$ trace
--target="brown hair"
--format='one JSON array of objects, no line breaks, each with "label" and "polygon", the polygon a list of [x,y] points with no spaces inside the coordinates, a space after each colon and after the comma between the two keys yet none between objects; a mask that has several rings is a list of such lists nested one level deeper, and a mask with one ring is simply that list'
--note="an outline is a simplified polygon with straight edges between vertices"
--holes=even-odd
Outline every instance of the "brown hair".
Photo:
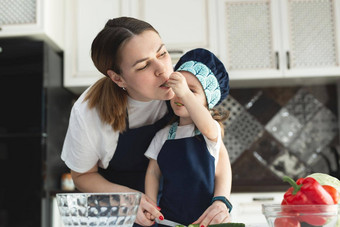
[{"label": "brown hair", "polygon": [[223,122],[225,122],[225,121],[229,116],[230,112],[228,111],[219,112],[217,109],[210,109],[210,112],[214,120],[216,120],[219,124],[221,128],[222,139],[224,136],[224,126]]},{"label": "brown hair", "polygon": [[126,127],[127,93],[110,79],[107,73],[108,70],[113,70],[116,74],[121,74],[120,63],[121,65],[121,50],[124,44],[133,37],[140,34],[145,31],[150,30],[158,33],[149,23],[134,18],[126,17],[121,17],[108,20],[104,28],[98,33],[93,42],[91,48],[91,57],[94,64],[99,71],[106,76],[95,83],[90,89],[85,97],[85,101],[88,100],[89,108],[97,108],[102,121],[111,125],[115,131],[124,131]]}]

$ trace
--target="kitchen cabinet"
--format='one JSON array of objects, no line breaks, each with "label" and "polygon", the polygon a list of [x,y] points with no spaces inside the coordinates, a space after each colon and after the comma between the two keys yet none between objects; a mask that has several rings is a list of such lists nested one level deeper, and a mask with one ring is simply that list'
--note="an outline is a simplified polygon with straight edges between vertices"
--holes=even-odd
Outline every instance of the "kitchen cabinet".
[{"label": "kitchen cabinet", "polygon": [[62,51],[64,47],[64,0],[24,0],[26,1],[18,0],[13,0],[9,1],[0,1],[0,38],[7,37],[14,37],[25,36],[43,40],[49,44],[53,48],[57,51]]},{"label": "kitchen cabinet", "polygon": [[236,80],[241,79],[311,77],[340,76],[340,38],[339,34],[340,14],[340,1],[332,0],[222,0],[217,2],[220,35],[219,46],[221,51],[220,55],[230,73],[230,78]]},{"label": "kitchen cabinet", "polygon": [[91,0],[70,0],[66,2],[66,14],[65,18],[68,22],[65,26],[65,50],[64,55],[65,59],[64,64],[64,86],[78,93],[80,92],[76,89],[82,89],[82,87],[87,87],[103,76],[95,67],[91,59],[90,53],[92,41],[108,20],[122,15],[124,6],[123,1],[117,0],[99,0],[95,1]]},{"label": "kitchen cabinet", "polygon": [[51,211],[52,215],[51,220],[52,226],[50,227],[64,227],[64,225],[61,218],[59,211],[58,205],[57,204],[57,200],[55,196],[54,196],[52,197],[51,198],[52,202],[51,203]]},{"label": "kitchen cabinet", "polygon": [[0,99],[1,104],[0,119],[0,179],[4,182],[0,186],[0,227],[6,227],[10,226],[33,227],[49,226],[50,213],[47,209],[50,191],[58,189],[61,174],[69,171],[60,158],[60,154],[68,125],[69,115],[75,97],[68,91],[62,87],[62,56],[54,51],[51,47],[44,42],[23,38],[0,39]]},{"label": "kitchen cabinet", "polygon": [[133,0],[131,5],[132,9],[131,15],[137,18],[147,21],[157,29],[160,34],[170,53],[177,53],[182,54],[190,49],[200,47],[216,51],[217,40],[216,31],[215,4],[209,0],[174,0],[170,1],[166,0]]},{"label": "kitchen cabinet", "polygon": [[144,20],[153,25],[159,32],[173,59],[174,64],[184,52],[195,47],[201,47],[213,50],[217,50],[217,37],[216,32],[217,28],[216,17],[213,16],[215,11],[213,1],[203,0],[185,0],[187,1],[175,0],[171,1],[165,0],[100,0],[96,1],[88,0],[70,0],[66,2],[66,20],[65,47],[64,86],[78,93],[96,81],[103,76],[94,66],[90,56],[91,43],[97,34],[104,26],[107,20],[115,17],[124,16],[130,16]]}]

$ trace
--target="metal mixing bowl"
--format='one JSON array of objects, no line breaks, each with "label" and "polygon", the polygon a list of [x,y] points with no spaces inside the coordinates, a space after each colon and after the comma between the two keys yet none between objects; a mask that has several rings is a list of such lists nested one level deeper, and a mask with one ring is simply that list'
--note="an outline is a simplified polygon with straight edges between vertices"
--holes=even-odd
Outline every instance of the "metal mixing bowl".
[{"label": "metal mixing bowl", "polygon": [[137,193],[60,193],[56,195],[57,203],[64,226],[108,226],[112,227],[117,226],[131,227],[135,221],[137,212],[141,197],[141,193],[135,192]]}]

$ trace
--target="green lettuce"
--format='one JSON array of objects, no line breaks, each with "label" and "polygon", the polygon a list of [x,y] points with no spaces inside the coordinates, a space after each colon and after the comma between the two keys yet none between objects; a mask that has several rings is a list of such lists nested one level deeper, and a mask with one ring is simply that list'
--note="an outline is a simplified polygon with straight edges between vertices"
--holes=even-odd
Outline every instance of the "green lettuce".
[{"label": "green lettuce", "polygon": [[[321,173],[314,173],[312,174],[307,176],[307,177],[311,177],[315,179],[319,184],[324,185],[329,185],[333,187],[340,193],[340,181],[338,179],[327,174]],[[339,202],[340,204],[340,201]]]},{"label": "green lettuce", "polygon": [[[306,177],[311,177],[315,179],[319,184],[324,185],[329,185],[333,187],[340,193],[340,181],[338,179],[327,174],[321,173],[314,173]],[[340,227],[340,217],[339,215],[338,220],[336,224],[336,227]],[[340,201],[337,203],[340,204]]]}]

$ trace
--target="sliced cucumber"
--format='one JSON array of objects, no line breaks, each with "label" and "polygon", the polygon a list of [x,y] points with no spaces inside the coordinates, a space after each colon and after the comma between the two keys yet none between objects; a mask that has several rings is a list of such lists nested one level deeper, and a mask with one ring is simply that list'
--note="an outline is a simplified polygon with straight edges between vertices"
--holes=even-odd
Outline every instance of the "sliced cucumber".
[{"label": "sliced cucumber", "polygon": [[[214,224],[207,226],[210,227],[245,227],[245,224],[243,223],[222,223],[220,224]],[[189,224],[188,227],[200,227],[199,224]],[[178,225],[175,227],[186,227],[183,225]]]}]

